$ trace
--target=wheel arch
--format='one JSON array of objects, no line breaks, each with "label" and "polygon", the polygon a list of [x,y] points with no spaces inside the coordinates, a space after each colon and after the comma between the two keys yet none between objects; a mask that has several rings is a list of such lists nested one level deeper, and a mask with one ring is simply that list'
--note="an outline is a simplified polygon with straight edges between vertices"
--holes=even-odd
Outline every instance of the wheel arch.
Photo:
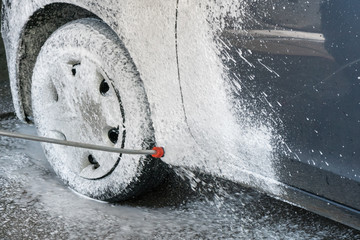
[{"label": "wheel arch", "polygon": [[72,4],[64,3],[51,3],[36,11],[32,15],[23,27],[21,32],[17,50],[16,63],[17,64],[16,71],[18,91],[17,93],[19,101],[14,104],[19,104],[17,114],[20,119],[29,123],[32,122],[31,91],[31,82],[33,69],[38,55],[44,43],[53,32],[63,25],[71,21],[83,18],[93,18],[102,19],[88,10]]}]

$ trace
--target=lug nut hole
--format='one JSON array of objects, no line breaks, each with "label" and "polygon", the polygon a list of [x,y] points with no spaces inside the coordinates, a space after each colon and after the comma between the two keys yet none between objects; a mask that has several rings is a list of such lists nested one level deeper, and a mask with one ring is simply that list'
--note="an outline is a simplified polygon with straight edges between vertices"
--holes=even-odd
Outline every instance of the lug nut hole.
[{"label": "lug nut hole", "polygon": [[99,88],[101,94],[104,95],[110,90],[109,84],[105,81],[105,79],[101,82],[100,86],[100,90]]},{"label": "lug nut hole", "polygon": [[119,134],[119,127],[115,128],[113,128],[108,131],[108,137],[110,141],[114,144],[116,144],[118,140]]},{"label": "lug nut hole", "polygon": [[98,169],[96,168],[100,167],[99,163],[97,162],[93,156],[93,155],[90,154],[88,157],[88,162],[89,160],[90,164],[92,164],[94,169]]},{"label": "lug nut hole", "polygon": [[76,68],[79,64],[80,66],[80,63],[75,63],[77,64],[73,64],[71,71],[73,76],[76,76],[77,71]]}]

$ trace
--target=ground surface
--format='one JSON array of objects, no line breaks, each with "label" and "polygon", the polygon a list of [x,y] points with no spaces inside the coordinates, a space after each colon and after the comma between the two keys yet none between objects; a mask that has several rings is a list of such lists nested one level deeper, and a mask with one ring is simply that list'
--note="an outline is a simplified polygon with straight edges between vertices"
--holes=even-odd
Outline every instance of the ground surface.
[{"label": "ground surface", "polygon": [[[216,180],[200,180],[188,179],[183,180],[174,174],[158,189],[139,199],[124,203],[112,204],[103,203],[84,198],[76,194],[61,183],[47,162],[39,144],[0,137],[0,239],[159,239],[349,239],[360,239],[360,233],[342,225],[251,190],[229,183]],[[18,121],[14,115],[12,106],[3,48],[1,44],[0,59],[0,129],[35,134],[35,129]],[[195,192],[190,191],[189,183],[196,183],[202,187]]]}]

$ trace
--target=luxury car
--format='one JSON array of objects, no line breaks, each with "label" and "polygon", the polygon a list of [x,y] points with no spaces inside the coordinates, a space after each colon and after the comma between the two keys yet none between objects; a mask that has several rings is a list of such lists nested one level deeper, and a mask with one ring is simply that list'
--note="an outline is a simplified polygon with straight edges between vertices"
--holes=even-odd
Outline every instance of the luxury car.
[{"label": "luxury car", "polygon": [[44,152],[55,171],[64,182],[77,192],[99,200],[116,201],[138,195],[159,183],[168,165],[179,166],[198,170],[255,188],[275,197],[356,228],[360,230],[360,141],[360,75],[358,71],[360,52],[360,2],[355,0],[280,0],[256,1],[252,0],[200,1],[171,0],[167,1],[125,0],[117,1],[69,0],[4,0],[2,8],[2,34],[5,45],[13,99],[17,116],[22,120],[36,125],[39,135],[54,138],[122,148],[149,149],[156,145],[165,147],[166,154],[161,160],[153,157],[110,153],[43,144]]}]

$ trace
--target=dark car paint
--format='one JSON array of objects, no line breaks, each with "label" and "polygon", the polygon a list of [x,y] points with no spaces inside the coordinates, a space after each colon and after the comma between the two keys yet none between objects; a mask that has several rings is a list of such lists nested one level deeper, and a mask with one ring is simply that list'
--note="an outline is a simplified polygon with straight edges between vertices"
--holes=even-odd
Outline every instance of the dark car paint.
[{"label": "dark car paint", "polygon": [[[253,111],[260,115],[265,111],[276,123],[276,127],[288,147],[279,146],[276,167],[280,181],[289,186],[289,193],[296,194],[306,193],[303,198],[311,196],[318,202],[321,198],[325,204],[317,210],[315,204],[312,208],[298,197],[288,200],[299,203],[311,210],[348,224],[360,229],[360,138],[360,40],[360,0],[337,0],[319,1],[291,0],[285,1],[271,0],[269,1],[252,1],[250,17],[241,31],[231,28],[232,24],[230,19],[227,28],[219,35],[224,42],[228,42],[231,49],[225,53],[236,61],[224,61],[232,80],[245,87],[248,91],[240,93],[253,104]],[[326,209],[326,203],[330,205],[334,204],[339,208],[343,207],[345,212],[350,212],[350,217],[335,215]],[[242,56],[237,53],[241,48]]]}]

